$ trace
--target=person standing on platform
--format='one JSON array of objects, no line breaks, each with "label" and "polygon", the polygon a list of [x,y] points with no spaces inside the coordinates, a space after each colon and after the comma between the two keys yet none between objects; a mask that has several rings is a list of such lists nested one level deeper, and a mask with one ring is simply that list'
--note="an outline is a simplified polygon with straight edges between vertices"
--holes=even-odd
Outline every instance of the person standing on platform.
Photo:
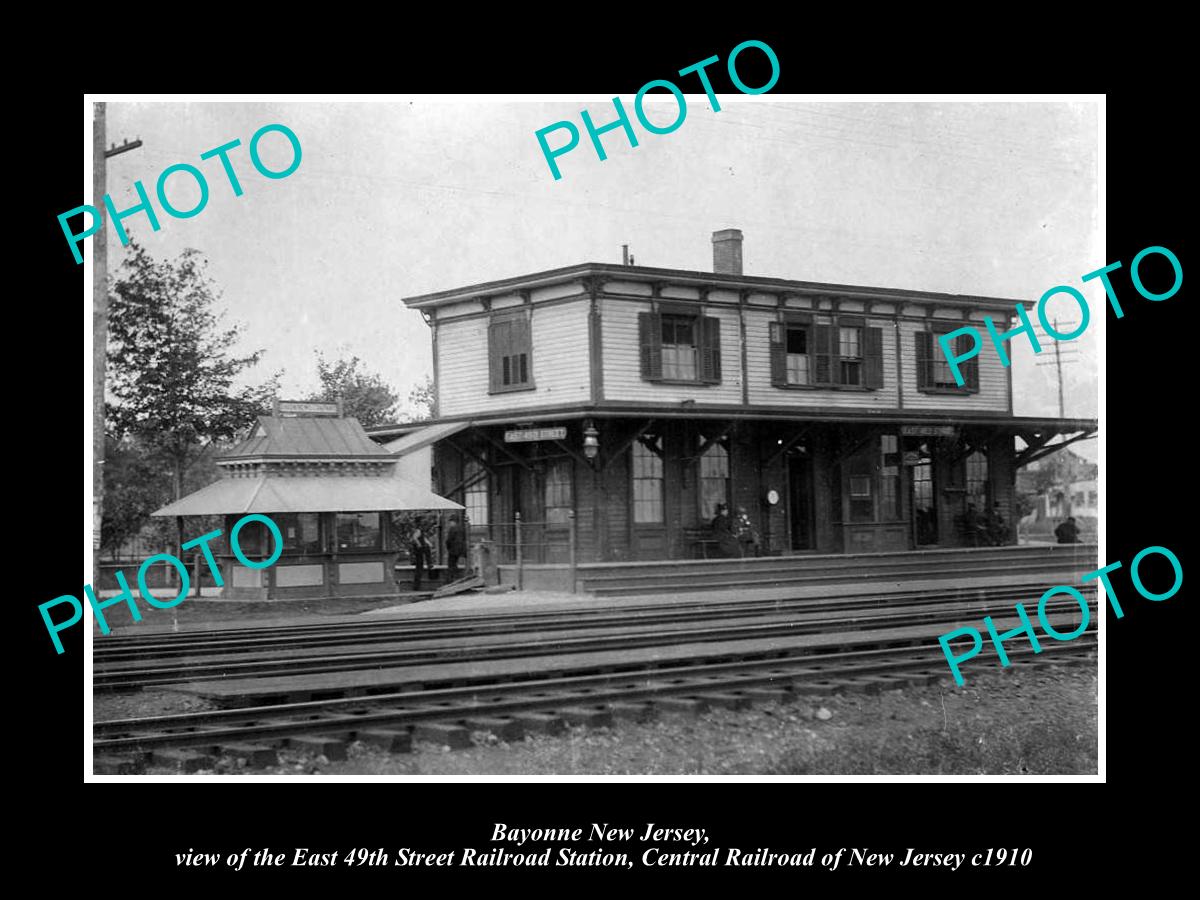
[{"label": "person standing on platform", "polygon": [[412,587],[414,591],[420,591],[423,571],[432,568],[431,545],[428,539],[419,528],[414,528],[410,540],[410,556],[413,566],[413,582]]},{"label": "person standing on platform", "polygon": [[734,525],[728,513],[727,504],[719,503],[716,508],[716,514],[711,524],[713,538],[717,541],[719,554],[724,557],[738,557],[742,556],[741,545],[734,531]]},{"label": "person standing on platform", "polygon": [[464,556],[466,552],[466,545],[464,531],[459,517],[456,513],[450,517],[445,537],[445,547],[447,554],[447,583],[451,583],[459,579],[458,561],[460,556]]}]

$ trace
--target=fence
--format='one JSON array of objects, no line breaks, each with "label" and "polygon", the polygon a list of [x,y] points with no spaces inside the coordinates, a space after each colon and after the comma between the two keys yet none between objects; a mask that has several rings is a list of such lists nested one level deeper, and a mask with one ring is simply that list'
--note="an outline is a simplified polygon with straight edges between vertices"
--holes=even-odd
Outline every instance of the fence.
[{"label": "fence", "polygon": [[568,511],[566,522],[525,521],[517,512],[512,523],[493,523],[491,530],[492,537],[488,543],[493,563],[515,566],[517,587],[522,589],[524,582],[524,567],[528,564],[555,564],[568,566],[570,584],[574,586],[577,563],[577,538],[576,523],[573,511]]}]

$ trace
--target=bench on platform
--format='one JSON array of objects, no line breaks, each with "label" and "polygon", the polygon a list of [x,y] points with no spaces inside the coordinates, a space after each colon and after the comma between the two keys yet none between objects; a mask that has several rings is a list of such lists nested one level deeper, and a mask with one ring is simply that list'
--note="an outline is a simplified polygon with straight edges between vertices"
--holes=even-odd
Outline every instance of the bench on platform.
[{"label": "bench on platform", "polygon": [[696,549],[692,553],[705,559],[710,559],[710,547],[713,552],[711,555],[719,557],[719,541],[713,534],[711,527],[707,526],[685,528],[683,532],[685,544]]}]

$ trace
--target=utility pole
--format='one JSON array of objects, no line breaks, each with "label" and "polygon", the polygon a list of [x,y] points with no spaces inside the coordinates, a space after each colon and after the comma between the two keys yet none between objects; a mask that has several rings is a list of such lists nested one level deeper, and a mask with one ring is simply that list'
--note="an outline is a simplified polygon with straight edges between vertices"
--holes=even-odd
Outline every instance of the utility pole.
[{"label": "utility pole", "polygon": [[[1035,363],[1039,366],[1054,365],[1056,371],[1058,395],[1058,411],[1060,420],[1065,418],[1063,375],[1062,367],[1064,362],[1071,363],[1077,361],[1076,348],[1071,348],[1064,354],[1061,347],[1062,341],[1054,340],[1054,362],[1047,361]],[[1062,484],[1063,503],[1061,512],[1064,519],[1072,514],[1071,483],[1068,479]],[[1056,318],[1052,324],[1054,332],[1063,333]],[[1073,331],[1077,324],[1073,323],[1064,327]]]},{"label": "utility pole", "polygon": [[[100,557],[104,486],[103,478],[105,451],[105,384],[108,323],[107,274],[107,232],[103,222],[93,238],[93,526],[93,560],[92,583],[98,591],[100,583]],[[120,147],[106,148],[106,103],[99,102],[94,105],[93,140],[93,205],[99,209],[103,208],[103,198],[106,194],[106,162],[109,157],[140,147],[143,143],[140,139],[130,142],[126,139]]]},{"label": "utility pole", "polygon": [[[1065,360],[1068,364],[1077,360],[1075,348],[1071,348],[1064,354],[1061,347],[1061,341],[1054,340],[1054,359],[1052,363],[1048,361],[1034,363],[1038,366],[1054,365],[1056,370],[1058,397],[1058,414],[1060,419],[1065,417],[1064,391],[1062,366]],[[1056,318],[1052,324],[1053,330],[1058,333],[1063,333],[1060,329],[1059,323]],[[1073,329],[1077,326],[1073,324],[1065,327]]]}]

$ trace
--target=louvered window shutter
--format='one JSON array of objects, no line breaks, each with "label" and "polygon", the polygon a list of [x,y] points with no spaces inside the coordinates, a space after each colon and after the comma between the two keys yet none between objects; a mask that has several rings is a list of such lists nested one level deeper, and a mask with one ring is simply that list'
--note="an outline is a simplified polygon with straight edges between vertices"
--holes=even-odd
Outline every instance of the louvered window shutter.
[{"label": "louvered window shutter", "polygon": [[915,353],[917,385],[918,389],[929,389],[932,385],[931,370],[932,358],[932,334],[927,331],[919,331],[914,333],[915,343]]},{"label": "louvered window shutter", "polygon": [[640,313],[638,317],[640,349],[640,361],[641,377],[646,380],[660,380],[662,376],[662,332],[661,315],[654,313]]},{"label": "louvered window shutter", "polygon": [[864,385],[869,388],[877,389],[883,387],[883,346],[882,329],[878,327],[867,327],[863,329],[864,343]]},{"label": "louvered window shutter", "polygon": [[770,324],[770,351],[771,383],[775,386],[783,387],[787,385],[786,332],[786,326],[781,323],[775,322]]},{"label": "louvered window shutter", "polygon": [[720,383],[721,379],[720,319],[715,317],[700,317],[698,321],[700,362],[700,381],[713,384]]}]

